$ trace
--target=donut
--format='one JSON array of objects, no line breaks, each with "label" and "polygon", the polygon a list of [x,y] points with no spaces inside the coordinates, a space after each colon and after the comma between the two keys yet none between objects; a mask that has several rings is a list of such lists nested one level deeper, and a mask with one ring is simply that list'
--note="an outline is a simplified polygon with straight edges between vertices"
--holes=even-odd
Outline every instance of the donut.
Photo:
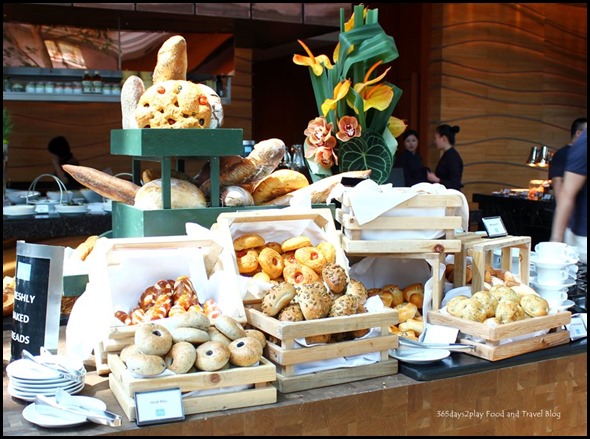
[{"label": "donut", "polygon": [[262,356],[262,347],[259,341],[251,337],[243,337],[233,340],[229,346],[230,356],[229,360],[231,364],[238,366],[245,367],[252,366],[258,362]]},{"label": "donut", "polygon": [[200,329],[188,327],[179,327],[171,330],[172,338],[174,343],[183,342],[188,342],[194,344],[200,344],[209,341],[209,335],[207,331]]},{"label": "donut", "polygon": [[279,312],[289,304],[296,294],[296,290],[294,285],[288,282],[283,282],[279,284],[272,286],[262,300],[261,306],[261,310],[264,314],[272,317],[276,316]]},{"label": "donut", "polygon": [[486,317],[493,317],[495,314],[495,310],[497,306],[498,302],[496,298],[492,294],[487,291],[479,291],[474,293],[471,298],[476,300],[480,302],[484,307],[486,311]]},{"label": "donut", "polygon": [[126,363],[127,369],[133,374],[145,377],[157,376],[166,370],[166,364],[163,357],[158,355],[151,355],[140,353],[128,356]]},{"label": "donut", "polygon": [[230,357],[230,351],[229,346],[217,341],[209,341],[202,344],[196,348],[196,360],[195,364],[197,369],[205,371],[213,371],[220,370],[228,364]]},{"label": "donut", "polygon": [[398,305],[402,304],[404,302],[403,291],[398,285],[392,284],[387,284],[380,289],[379,295],[385,305],[393,308]]},{"label": "donut", "polygon": [[319,276],[314,270],[307,266],[296,263],[294,264],[287,264],[283,271],[283,276],[286,281],[295,285],[300,285],[307,284],[315,282],[319,280]]},{"label": "donut", "polygon": [[327,262],[330,263],[336,263],[336,249],[334,245],[330,242],[326,241],[321,241],[316,247],[323,255]]},{"label": "donut", "polygon": [[148,355],[157,355],[164,356],[169,351],[172,346],[173,342],[172,336],[168,329],[160,325],[153,323],[143,323],[135,330],[134,342],[143,354]]},{"label": "donut", "polygon": [[254,233],[246,233],[239,236],[233,240],[234,251],[239,251],[251,249],[264,246],[265,240],[261,235]]},{"label": "donut", "polygon": [[345,269],[341,266],[337,264],[328,262],[323,268],[321,272],[322,278],[328,287],[333,293],[338,294],[342,293],[346,288],[348,280],[347,275]]},{"label": "donut", "polygon": [[211,326],[208,330],[210,341],[215,341],[220,342],[226,345],[230,344],[232,340],[230,339],[221,332],[214,326]]},{"label": "donut", "polygon": [[177,374],[185,374],[194,366],[197,356],[195,347],[190,342],[176,342],[164,358],[164,360],[168,369]]},{"label": "donut", "polygon": [[282,259],[281,254],[269,247],[264,247],[258,255],[258,262],[264,273],[268,274],[271,279],[275,279],[281,276],[283,272],[284,264],[283,257]]},{"label": "donut", "polygon": [[263,332],[259,330],[255,329],[247,329],[245,330],[247,338],[248,337],[252,337],[258,340],[261,345],[263,349],[266,345],[266,338]]},{"label": "donut", "polygon": [[298,236],[296,237],[292,237],[285,240],[281,243],[281,247],[283,252],[294,251],[300,248],[307,247],[312,245],[310,238],[306,236]]},{"label": "donut", "polygon": [[244,250],[236,251],[236,255],[238,270],[240,274],[252,274],[256,271],[259,266],[258,259],[258,254],[255,250],[249,249],[251,250]]},{"label": "donut", "polygon": [[295,258],[298,263],[309,267],[313,269],[317,274],[321,275],[323,267],[326,265],[327,261],[323,255],[317,248],[312,246],[308,246],[295,250]]},{"label": "donut", "polygon": [[549,311],[549,305],[547,301],[543,298],[534,294],[523,295],[520,301],[520,304],[526,314],[532,317],[536,317],[548,315]]},{"label": "donut", "polygon": [[215,321],[215,326],[219,331],[232,340],[245,337],[246,336],[245,331],[243,327],[238,321],[231,317],[227,315],[220,315]]}]

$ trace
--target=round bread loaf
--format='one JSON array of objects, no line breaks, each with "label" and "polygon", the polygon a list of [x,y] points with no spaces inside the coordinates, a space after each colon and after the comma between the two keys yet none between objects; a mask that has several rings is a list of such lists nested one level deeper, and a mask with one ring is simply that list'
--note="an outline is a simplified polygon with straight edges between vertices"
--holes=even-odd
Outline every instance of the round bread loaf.
[{"label": "round bread loaf", "polygon": [[476,300],[480,302],[484,307],[486,311],[486,317],[493,317],[495,314],[495,310],[497,306],[498,302],[496,298],[492,294],[487,291],[479,291],[474,293],[471,298]]},{"label": "round bread loaf", "polygon": [[201,370],[208,371],[214,371],[222,369],[228,362],[230,358],[230,353],[229,346],[217,341],[209,341],[197,347],[196,352],[196,367]]},{"label": "round bread loaf", "polygon": [[549,305],[547,301],[543,298],[534,294],[523,295],[520,301],[520,304],[526,314],[532,317],[536,317],[548,315],[549,311]]},{"label": "round bread loaf", "polygon": [[141,353],[129,356],[126,363],[127,369],[132,373],[139,376],[146,377],[156,376],[162,373],[166,368],[166,364],[163,357],[158,355],[148,355]]},{"label": "round bread loaf", "polygon": [[509,323],[525,319],[525,313],[523,309],[518,302],[516,303],[510,300],[500,300],[496,309],[496,313],[495,317],[501,325],[502,324]]},{"label": "round bread loaf", "polygon": [[263,349],[259,341],[252,337],[248,337],[244,337],[233,340],[229,346],[230,356],[230,363],[238,366],[247,367],[256,364],[262,356]]},{"label": "round bread loaf", "polygon": [[170,350],[166,355],[164,359],[168,369],[177,374],[185,374],[194,366],[196,359],[196,349],[190,342],[179,342],[174,344]]},{"label": "round bread loaf", "polygon": [[139,128],[173,128],[177,129],[192,128],[210,128],[212,116],[212,110],[210,102],[205,90],[197,84],[182,80],[168,80],[156,83],[147,89],[140,98],[135,113],[135,117]]},{"label": "round bread loaf", "polygon": [[461,318],[477,322],[483,323],[487,318],[486,309],[479,301],[472,298],[470,298],[463,302],[461,312]]},{"label": "round bread loaf", "polygon": [[[207,206],[207,202],[203,193],[193,184],[188,181],[170,178],[171,202],[171,209],[194,208],[201,208]],[[134,206],[139,209],[146,210],[158,210],[163,208],[162,193],[162,179],[157,179],[149,182],[139,188],[135,196]]]},{"label": "round bread loaf", "polygon": [[172,336],[168,329],[160,325],[152,323],[143,323],[137,327],[134,337],[134,342],[143,354],[148,355],[156,355],[163,356],[169,351],[172,346],[173,342]]},{"label": "round bread loaf", "polygon": [[220,315],[215,321],[215,326],[219,331],[232,340],[238,339],[246,336],[245,331],[243,327],[238,321],[231,317],[227,315]]},{"label": "round bread loaf", "polygon": [[329,311],[325,306],[325,300],[323,296],[326,292],[326,287],[321,282],[315,282],[310,284],[296,285],[297,294],[294,299],[300,306],[303,314],[306,320],[311,320],[325,317]]}]

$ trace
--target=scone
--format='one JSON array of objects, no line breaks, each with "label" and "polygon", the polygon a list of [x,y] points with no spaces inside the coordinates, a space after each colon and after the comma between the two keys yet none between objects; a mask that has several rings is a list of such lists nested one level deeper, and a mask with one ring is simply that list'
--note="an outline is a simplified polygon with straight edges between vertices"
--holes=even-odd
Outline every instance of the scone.
[{"label": "scone", "polygon": [[478,301],[482,304],[486,311],[486,317],[493,317],[495,314],[495,310],[497,306],[498,302],[496,298],[492,294],[487,291],[478,291],[472,295],[472,299],[474,299]]},{"label": "scone", "polygon": [[503,285],[495,285],[490,288],[489,292],[498,300],[498,302],[505,300],[511,301],[517,304],[520,304],[520,295],[511,288],[507,286]]},{"label": "scone", "polygon": [[461,318],[481,323],[482,323],[487,319],[486,310],[482,304],[477,300],[471,298],[464,301],[461,312]]},{"label": "scone", "polygon": [[496,309],[496,314],[495,316],[499,323],[502,324],[509,323],[525,319],[525,313],[522,307],[518,304],[510,300],[500,300]]}]

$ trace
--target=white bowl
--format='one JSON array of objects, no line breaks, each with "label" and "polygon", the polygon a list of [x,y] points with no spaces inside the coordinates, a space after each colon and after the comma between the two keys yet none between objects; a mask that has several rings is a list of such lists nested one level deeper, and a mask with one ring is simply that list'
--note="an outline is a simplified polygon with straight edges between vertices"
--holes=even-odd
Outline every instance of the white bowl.
[{"label": "white bowl", "polygon": [[88,212],[88,207],[85,205],[59,205],[59,204],[55,206],[55,210],[61,215],[66,215],[71,214],[69,215],[82,214]]},{"label": "white bowl", "polygon": [[29,192],[28,190],[22,190],[6,189],[6,197],[14,204],[19,205],[26,204],[27,200],[27,195],[29,195],[29,200],[32,201],[41,194],[37,191],[33,191]]},{"label": "white bowl", "polygon": [[81,189],[80,191],[82,195],[88,203],[101,202],[103,202],[103,197],[99,194],[90,189]]},{"label": "white bowl", "polygon": [[46,197],[51,200],[54,200],[59,202],[61,198],[61,202],[71,202],[73,198],[74,194],[72,191],[69,191],[63,192],[63,197],[60,192],[61,191],[49,191],[46,193]]},{"label": "white bowl", "polygon": [[36,205],[23,204],[21,205],[3,206],[3,215],[10,216],[24,216],[31,215],[35,214]]}]

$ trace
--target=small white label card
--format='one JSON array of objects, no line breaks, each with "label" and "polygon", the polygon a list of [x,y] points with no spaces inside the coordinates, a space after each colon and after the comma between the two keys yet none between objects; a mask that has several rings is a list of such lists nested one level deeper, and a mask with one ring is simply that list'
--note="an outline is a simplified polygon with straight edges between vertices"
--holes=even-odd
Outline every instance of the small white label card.
[{"label": "small white label card", "polygon": [[184,409],[182,401],[182,396],[180,388],[173,388],[153,391],[135,392],[136,414],[136,425],[141,426],[162,423],[180,421],[185,419]]},{"label": "small white label card", "polygon": [[507,231],[502,220],[501,216],[497,216],[493,217],[486,217],[482,218],[482,222],[488,235],[488,237],[493,238],[498,237],[507,236]]}]

